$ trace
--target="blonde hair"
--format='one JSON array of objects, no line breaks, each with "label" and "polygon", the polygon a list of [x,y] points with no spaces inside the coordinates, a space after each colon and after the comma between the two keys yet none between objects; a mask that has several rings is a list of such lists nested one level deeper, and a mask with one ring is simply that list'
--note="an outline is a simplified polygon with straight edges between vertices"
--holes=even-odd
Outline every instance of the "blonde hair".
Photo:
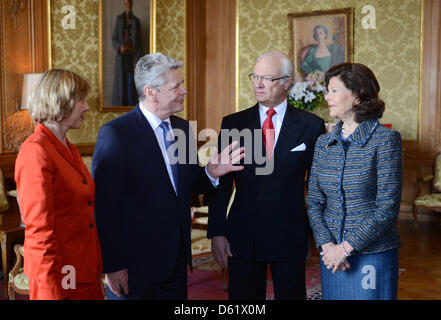
[{"label": "blonde hair", "polygon": [[50,69],[43,74],[33,90],[29,102],[28,110],[32,119],[36,122],[42,123],[46,121],[60,121],[71,114],[76,103],[80,99],[86,97],[90,90],[90,86],[87,81],[75,73],[68,70],[60,69]]}]

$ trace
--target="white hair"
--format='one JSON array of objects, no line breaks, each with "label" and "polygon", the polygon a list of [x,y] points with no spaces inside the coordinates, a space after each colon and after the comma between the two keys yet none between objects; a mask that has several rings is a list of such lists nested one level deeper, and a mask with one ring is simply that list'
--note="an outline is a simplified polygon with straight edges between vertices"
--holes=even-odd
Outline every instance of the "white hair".
[{"label": "white hair", "polygon": [[[257,58],[256,63],[260,61],[263,58],[275,57],[279,58],[281,66],[281,72],[283,77],[290,77],[294,80],[294,70],[293,65],[291,61],[286,54],[280,51],[274,50],[275,51],[270,51],[263,54],[259,57]],[[281,84],[284,84],[287,80],[285,79],[281,79]]]},{"label": "white hair", "polygon": [[150,86],[155,88],[159,90],[166,82],[165,76],[169,71],[177,69],[183,66],[183,62],[175,59],[171,57],[165,55],[161,53],[152,53],[154,54],[149,54],[142,57],[137,62],[134,76],[135,84],[138,95],[139,102],[145,100],[144,89],[145,86]]}]

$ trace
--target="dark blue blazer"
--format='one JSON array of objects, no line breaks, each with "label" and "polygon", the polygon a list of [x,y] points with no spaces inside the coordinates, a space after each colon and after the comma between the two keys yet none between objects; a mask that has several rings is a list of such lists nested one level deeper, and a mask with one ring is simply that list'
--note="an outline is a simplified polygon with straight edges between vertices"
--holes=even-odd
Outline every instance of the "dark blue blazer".
[{"label": "dark blue blazer", "polygon": [[[265,165],[259,165],[253,153],[261,151],[265,155],[262,139],[253,139],[252,148],[247,147],[245,152],[248,156],[253,155],[251,163],[244,162],[245,170],[232,172],[220,178],[220,184],[216,193],[214,193],[209,208],[208,233],[209,238],[220,235],[226,236],[230,243],[232,253],[234,257],[238,258],[270,262],[279,262],[305,259],[307,247],[308,226],[304,199],[305,177],[311,166],[314,152],[315,141],[325,130],[323,120],[315,115],[295,108],[288,105],[273,155],[274,168],[271,174],[265,175],[256,175],[256,169]],[[237,128],[239,132],[249,129],[254,133],[261,131],[259,108],[257,104],[250,108],[225,117],[222,122],[221,129],[230,129]],[[236,188],[236,193],[227,219],[226,214],[228,204],[232,190],[233,180]],[[302,151],[290,151],[303,143],[306,149]]]},{"label": "dark blue blazer", "polygon": [[145,282],[166,280],[170,275],[177,259],[179,249],[185,248],[186,261],[191,267],[190,230],[191,226],[190,201],[192,192],[198,193],[213,188],[203,169],[193,159],[193,164],[189,163],[189,157],[195,158],[196,148],[189,145],[189,125],[187,121],[174,116],[169,117],[173,128],[184,130],[186,143],[186,163],[180,163],[178,167],[178,195],[176,195],[168,174],[162,153],[153,130],[137,104],[133,110],[105,124],[99,132],[92,162],[92,173],[96,186],[96,197],[95,212],[97,227],[102,249],[104,273],[109,273],[128,268],[129,281]]},{"label": "dark blue blazer", "polygon": [[[128,64],[132,73],[134,72],[134,66],[141,57],[142,55],[142,46],[141,23],[140,19],[136,17],[132,12],[131,17],[131,23],[132,27],[131,32],[132,53],[124,56],[120,53],[120,47],[125,44],[124,32],[125,18],[125,12],[117,16],[112,37],[112,45],[116,53],[115,57],[114,72],[114,78],[112,94],[112,105],[117,106],[122,106],[123,104],[124,86],[127,84],[123,81],[127,81],[126,75],[123,73],[128,71],[124,69],[124,64]],[[134,93],[136,95],[136,89]]]}]

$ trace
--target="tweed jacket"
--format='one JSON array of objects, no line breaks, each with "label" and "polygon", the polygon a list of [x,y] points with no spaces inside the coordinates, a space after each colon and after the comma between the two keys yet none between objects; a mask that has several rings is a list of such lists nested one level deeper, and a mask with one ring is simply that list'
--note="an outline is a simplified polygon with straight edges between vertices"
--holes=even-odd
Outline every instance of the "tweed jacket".
[{"label": "tweed jacket", "polygon": [[316,143],[307,196],[308,214],[311,227],[318,247],[329,242],[340,243],[346,240],[355,250],[355,254],[366,254],[382,252],[401,246],[400,240],[396,226],[396,222],[400,207],[402,180],[402,164],[401,141],[400,133],[379,125],[378,119],[374,118],[362,122],[348,139],[342,140],[341,135],[342,121],[338,123],[332,132],[320,136]]}]

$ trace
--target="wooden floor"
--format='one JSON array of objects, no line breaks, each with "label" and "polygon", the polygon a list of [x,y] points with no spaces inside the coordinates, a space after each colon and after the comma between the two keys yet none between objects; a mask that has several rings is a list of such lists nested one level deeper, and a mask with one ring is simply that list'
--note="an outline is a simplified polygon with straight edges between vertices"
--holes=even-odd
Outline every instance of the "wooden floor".
[{"label": "wooden floor", "polygon": [[436,222],[420,224],[416,230],[413,228],[413,224],[409,222],[398,222],[398,229],[402,242],[402,246],[399,250],[399,268],[403,270],[399,277],[398,292],[398,300],[441,300],[441,224]]}]

